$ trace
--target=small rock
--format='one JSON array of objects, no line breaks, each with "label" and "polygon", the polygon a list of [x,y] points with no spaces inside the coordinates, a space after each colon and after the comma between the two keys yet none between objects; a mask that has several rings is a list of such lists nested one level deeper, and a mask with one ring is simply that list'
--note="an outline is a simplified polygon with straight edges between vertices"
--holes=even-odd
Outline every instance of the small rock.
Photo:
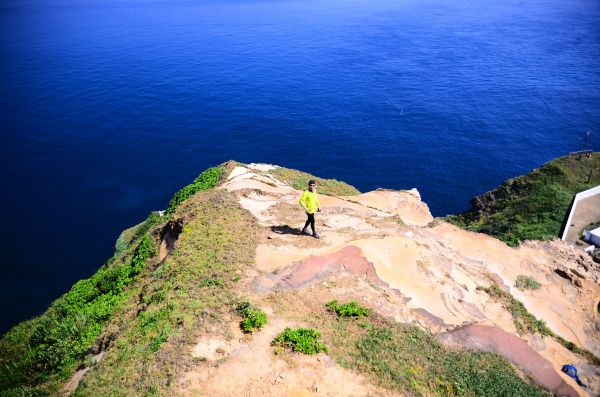
[{"label": "small rock", "polygon": [[284,379],[284,376],[283,375],[279,375],[274,382],[278,384],[283,383]]},{"label": "small rock", "polygon": [[221,354],[225,354],[226,351],[225,350],[223,347],[218,347],[216,350],[217,353]]},{"label": "small rock", "polygon": [[578,278],[574,278],[573,281],[574,285],[575,285],[580,288],[584,287],[583,286],[581,280]]},{"label": "small rock", "polygon": [[322,284],[324,287],[329,288],[329,285],[327,281],[323,281]]}]

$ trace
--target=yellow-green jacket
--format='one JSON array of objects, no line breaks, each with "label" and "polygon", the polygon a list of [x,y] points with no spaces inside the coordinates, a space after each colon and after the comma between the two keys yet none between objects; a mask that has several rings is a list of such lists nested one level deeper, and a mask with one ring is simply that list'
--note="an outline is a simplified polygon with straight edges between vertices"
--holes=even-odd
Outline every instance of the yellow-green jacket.
[{"label": "yellow-green jacket", "polygon": [[300,198],[299,202],[300,204],[308,214],[314,214],[320,206],[316,192],[311,192],[306,189]]}]

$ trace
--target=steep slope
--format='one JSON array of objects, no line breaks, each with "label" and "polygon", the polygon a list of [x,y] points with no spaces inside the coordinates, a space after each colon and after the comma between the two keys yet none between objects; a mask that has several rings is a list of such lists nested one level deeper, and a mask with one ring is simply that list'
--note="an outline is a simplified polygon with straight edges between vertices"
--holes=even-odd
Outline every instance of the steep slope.
[{"label": "steep slope", "polygon": [[485,233],[498,238],[510,245],[515,246],[520,241],[531,239],[546,240],[558,237],[575,193],[600,185],[600,152],[595,152],[588,155],[567,156],[552,160],[528,174],[507,180],[498,187],[471,200],[471,209],[463,213],[446,217],[447,221],[469,230]]},{"label": "steep slope", "polygon": [[[600,391],[599,274],[593,262],[559,242],[528,242],[515,249],[487,235],[463,230],[433,218],[416,191],[378,190],[362,194],[339,181],[319,181],[330,195],[319,196],[323,210],[317,217],[322,240],[298,234],[306,217],[297,202],[301,192],[292,186],[307,178],[303,173],[263,164],[244,165],[231,162],[209,171],[174,196],[172,209],[163,217],[151,216],[147,225],[137,227],[122,238],[120,251],[103,269],[125,269],[127,283],[109,285],[120,298],[76,352],[69,355],[68,365],[43,367],[38,356],[47,348],[35,338],[54,307],[78,290],[77,286],[41,317],[19,325],[0,341],[2,391],[8,395],[61,394],[88,395],[325,396],[484,395],[544,395],[544,389],[559,395],[586,395],[586,391],[559,370],[564,363],[575,363],[593,395]],[[310,327],[318,331],[328,351],[309,356],[272,346],[273,339],[287,327]],[[240,303],[248,301],[269,317],[264,329],[245,334],[240,328]],[[341,303],[354,301],[371,312],[365,318],[340,317],[324,304],[335,300]],[[84,300],[75,312],[83,317],[69,325],[74,332],[85,327],[87,302],[95,302],[101,294]],[[538,290],[521,290],[513,286],[519,276],[529,276],[541,284]],[[72,333],[59,334],[64,351],[70,351]],[[95,292],[106,278],[94,275],[88,282]],[[133,258],[145,251],[142,266]],[[63,321],[62,313],[56,313],[52,321]],[[33,348],[34,356],[22,361]]]}]

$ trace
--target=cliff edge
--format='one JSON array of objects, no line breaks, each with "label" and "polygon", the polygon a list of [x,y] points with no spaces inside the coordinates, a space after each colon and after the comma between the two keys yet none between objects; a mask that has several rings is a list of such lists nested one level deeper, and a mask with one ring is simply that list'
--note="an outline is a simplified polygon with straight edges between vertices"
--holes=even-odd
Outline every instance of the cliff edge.
[{"label": "cliff edge", "polygon": [[[316,180],[323,211],[316,216],[321,239],[299,234],[306,216],[297,201],[310,175],[272,165],[229,163],[207,170],[173,197],[164,215],[155,214],[120,238],[116,255],[91,278],[78,283],[42,316],[16,326],[0,340],[0,390],[7,395],[83,395],[334,396],[485,395],[490,396],[597,395],[600,391],[600,268],[588,257],[559,241],[528,241],[515,248],[491,236],[461,229],[441,219],[434,219],[416,189],[403,191],[379,190],[363,193],[337,180]],[[560,371],[562,365],[576,364],[587,390]]]}]

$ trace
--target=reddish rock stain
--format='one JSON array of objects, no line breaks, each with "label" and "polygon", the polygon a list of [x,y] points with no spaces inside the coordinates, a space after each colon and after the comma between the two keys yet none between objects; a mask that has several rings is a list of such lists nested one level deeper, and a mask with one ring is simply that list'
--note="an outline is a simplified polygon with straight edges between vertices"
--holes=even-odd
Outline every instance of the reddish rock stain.
[{"label": "reddish rock stain", "polygon": [[576,397],[580,395],[577,391],[563,380],[553,367],[551,363],[529,346],[523,339],[496,326],[491,326],[480,324],[472,324],[436,335],[437,340],[446,345],[498,353],[512,362],[532,376],[535,382],[555,395],[562,396]]},{"label": "reddish rock stain", "polygon": [[318,256],[311,256],[276,274],[270,274],[263,276],[257,278],[254,283],[254,289],[258,292],[267,292],[273,290],[285,290],[301,288],[315,281],[327,278],[330,275],[335,272],[344,271],[367,279],[373,283],[380,286],[388,286],[377,275],[373,264],[367,260],[360,248],[356,246],[349,245],[336,252],[330,254]]}]

